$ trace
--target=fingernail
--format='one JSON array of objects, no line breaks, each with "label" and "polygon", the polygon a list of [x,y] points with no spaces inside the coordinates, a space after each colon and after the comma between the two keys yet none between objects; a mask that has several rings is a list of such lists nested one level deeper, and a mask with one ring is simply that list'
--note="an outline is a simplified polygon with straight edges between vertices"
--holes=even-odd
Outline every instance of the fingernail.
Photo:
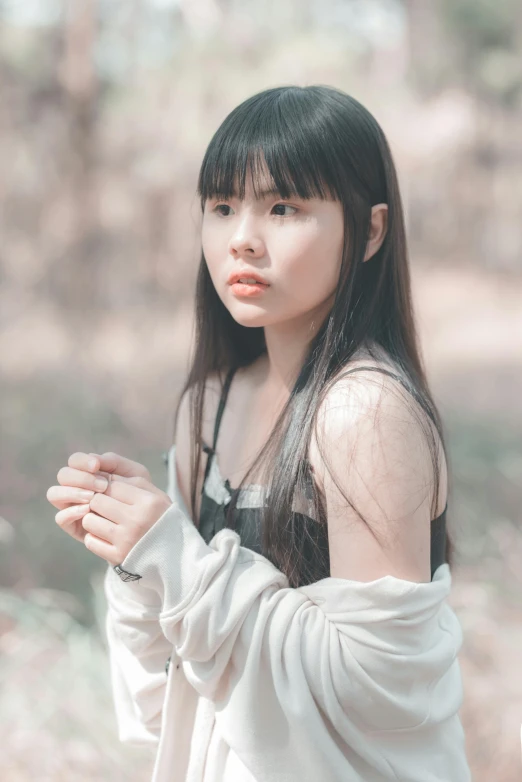
[{"label": "fingernail", "polygon": [[102,478],[96,478],[94,482],[94,485],[95,489],[102,492],[105,491],[108,486],[108,483],[106,479]]},{"label": "fingernail", "polygon": [[97,459],[93,458],[92,458],[90,459],[89,459],[87,464],[89,469],[92,470],[96,469],[97,463]]},{"label": "fingernail", "polygon": [[93,498],[94,494],[94,492],[89,490],[81,490],[78,495],[80,500],[84,500],[84,501],[88,502]]}]

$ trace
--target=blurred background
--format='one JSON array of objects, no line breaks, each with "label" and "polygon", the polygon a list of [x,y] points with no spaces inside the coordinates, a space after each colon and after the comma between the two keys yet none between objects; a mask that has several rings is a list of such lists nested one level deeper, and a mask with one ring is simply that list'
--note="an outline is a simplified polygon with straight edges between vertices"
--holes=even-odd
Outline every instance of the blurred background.
[{"label": "blurred background", "polygon": [[151,758],[148,752],[121,746],[117,738],[103,628],[105,606],[101,580],[107,565],[59,529],[45,494],[72,452],[114,450],[146,464],[158,486],[167,488],[162,454],[172,442],[174,406],[187,369],[192,336],[193,294],[200,250],[196,177],[207,143],[228,112],[252,93],[281,84],[330,84],[349,92],[372,111],[388,136],[398,168],[407,215],[415,305],[428,375],[447,430],[452,485],[448,521],[457,547],[451,602],[463,626],[464,640],[460,659],[465,691],[462,713],[474,782],[519,782],[522,774],[520,736],[522,717],[522,493],[522,4],[511,0],[183,0],[0,0],[0,490],[0,774],[1,782],[114,780],[133,782],[150,778]]}]

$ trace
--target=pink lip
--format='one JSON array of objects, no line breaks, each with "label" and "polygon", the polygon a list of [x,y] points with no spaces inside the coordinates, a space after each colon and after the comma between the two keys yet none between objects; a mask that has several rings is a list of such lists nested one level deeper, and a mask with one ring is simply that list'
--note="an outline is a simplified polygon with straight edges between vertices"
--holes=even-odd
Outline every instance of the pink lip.
[{"label": "pink lip", "polygon": [[269,286],[264,284],[256,283],[258,284],[246,283],[241,283],[237,282],[231,284],[231,290],[235,295],[243,297],[254,297],[263,294]]},{"label": "pink lip", "polygon": [[233,273],[229,276],[228,283],[232,285],[240,280],[238,279],[246,278],[255,279],[259,283],[265,286],[269,285],[260,275],[254,272],[242,271],[237,272]]}]

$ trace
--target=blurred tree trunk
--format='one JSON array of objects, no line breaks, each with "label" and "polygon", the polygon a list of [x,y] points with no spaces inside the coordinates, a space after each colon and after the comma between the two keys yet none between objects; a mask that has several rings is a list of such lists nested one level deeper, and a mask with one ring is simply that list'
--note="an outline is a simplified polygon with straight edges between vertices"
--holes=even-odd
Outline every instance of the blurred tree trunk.
[{"label": "blurred tree trunk", "polygon": [[96,304],[98,296],[97,283],[99,260],[97,249],[98,226],[96,180],[97,136],[96,131],[98,83],[95,70],[93,53],[97,28],[96,21],[98,0],[67,0],[65,21],[63,33],[63,58],[60,70],[61,81],[66,94],[71,143],[70,174],[70,196],[74,206],[75,233],[73,258],[65,259],[62,272],[64,303],[73,318],[75,313],[79,315]]},{"label": "blurred tree trunk", "polygon": [[445,41],[441,27],[439,4],[430,0],[403,0],[407,18],[407,35],[406,39],[409,79],[421,94],[429,94],[438,89],[438,75],[445,60],[444,51]]}]

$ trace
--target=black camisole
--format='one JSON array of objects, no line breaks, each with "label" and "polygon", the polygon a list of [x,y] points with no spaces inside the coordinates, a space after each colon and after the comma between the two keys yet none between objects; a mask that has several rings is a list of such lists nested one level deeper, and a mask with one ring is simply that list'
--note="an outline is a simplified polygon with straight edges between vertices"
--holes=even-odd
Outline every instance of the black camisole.
[{"label": "black camisole", "polygon": [[[262,534],[260,509],[264,502],[264,487],[256,484],[250,484],[240,488],[233,489],[230,484],[221,474],[216,457],[216,447],[220,424],[231,382],[236,368],[232,368],[226,377],[216,416],[212,448],[204,443],[203,449],[208,455],[201,495],[201,505],[198,530],[207,544],[219,530],[225,527],[231,527],[240,535],[241,545],[259,553],[264,553],[261,549]],[[299,510],[294,510],[294,528],[301,537],[302,550],[309,560],[307,584],[330,576],[327,527],[311,516],[303,512],[303,505],[299,505]],[[437,569],[445,560],[446,529],[445,522],[447,504],[445,510],[431,522],[431,579]],[[233,496],[239,494],[236,499],[237,504],[232,524],[227,522],[226,510]],[[307,479],[312,480],[310,470],[306,470]],[[307,489],[307,495],[304,499],[305,505],[310,496]]]}]

